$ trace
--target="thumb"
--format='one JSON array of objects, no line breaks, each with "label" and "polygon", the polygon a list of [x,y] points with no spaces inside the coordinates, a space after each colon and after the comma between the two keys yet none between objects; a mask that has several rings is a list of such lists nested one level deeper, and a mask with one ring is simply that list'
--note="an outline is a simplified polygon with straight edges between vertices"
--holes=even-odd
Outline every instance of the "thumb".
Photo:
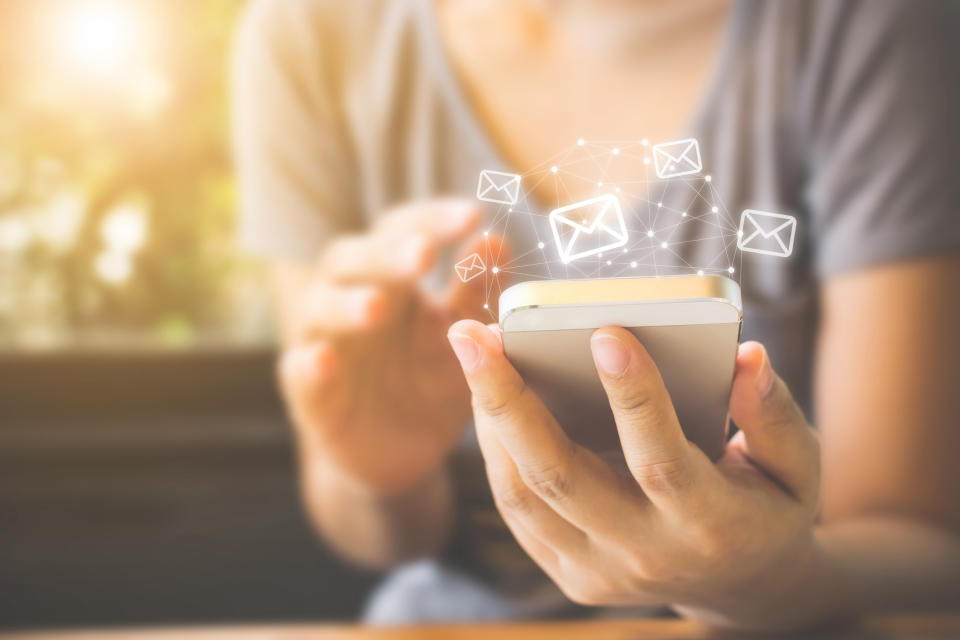
[{"label": "thumb", "polygon": [[819,486],[819,444],[816,436],[793,399],[786,385],[773,370],[765,349],[759,342],[746,342],[739,346],[730,405],[730,416],[743,433],[744,453],[752,462],[782,483],[796,498],[805,503],[816,502]]}]

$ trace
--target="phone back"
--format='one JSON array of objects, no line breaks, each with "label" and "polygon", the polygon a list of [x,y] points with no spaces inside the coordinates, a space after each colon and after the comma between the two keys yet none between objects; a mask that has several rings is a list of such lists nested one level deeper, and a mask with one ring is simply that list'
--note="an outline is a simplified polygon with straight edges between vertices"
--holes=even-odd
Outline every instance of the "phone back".
[{"label": "phone back", "polygon": [[[724,446],[726,421],[739,329],[739,323],[676,326],[629,327],[645,347],[657,365],[672,400],[686,437],[697,445],[713,460],[720,456]],[[595,329],[569,329],[554,331],[524,331],[504,333],[505,350],[509,358],[526,382],[545,403],[573,440],[606,456],[621,449],[611,410],[596,370],[590,349],[590,337]]]}]

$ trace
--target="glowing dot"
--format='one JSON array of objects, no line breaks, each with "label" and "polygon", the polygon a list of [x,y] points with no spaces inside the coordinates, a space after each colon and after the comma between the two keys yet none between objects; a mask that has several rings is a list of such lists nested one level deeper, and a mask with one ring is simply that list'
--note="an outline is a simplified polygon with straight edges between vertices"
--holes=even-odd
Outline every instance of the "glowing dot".
[{"label": "glowing dot", "polygon": [[99,278],[106,283],[115,285],[123,283],[131,277],[133,271],[131,258],[128,253],[121,251],[112,251],[108,250],[97,255],[94,262],[94,269]]},{"label": "glowing dot", "polygon": [[643,162],[645,165],[649,165],[650,163],[650,159],[649,157],[645,157],[643,160]]},{"label": "glowing dot", "polygon": [[558,171],[558,167],[555,165],[551,167],[551,172],[555,173],[555,175]]},{"label": "glowing dot", "polygon": [[662,202],[658,202],[657,205],[658,208],[662,207]]},{"label": "glowing dot", "polygon": [[705,181],[707,182],[711,182],[712,180],[712,176],[710,175],[706,175],[705,177]]},{"label": "glowing dot", "polygon": [[484,231],[484,236],[489,236],[489,231]]},{"label": "glowing dot", "polygon": [[110,212],[103,220],[101,224],[101,235],[108,246],[114,251],[129,253],[138,250],[144,243],[147,231],[146,211],[141,207],[133,205],[119,205]]},{"label": "glowing dot", "polygon": [[512,212],[511,213],[514,211],[512,210],[514,209],[510,208],[509,207],[508,212]]},{"label": "glowing dot", "polygon": [[611,265],[612,263],[612,261],[608,260],[607,263],[607,265]]},{"label": "glowing dot", "polygon": [[495,266],[492,269],[492,273],[496,274],[499,273],[499,267]]},{"label": "glowing dot", "polygon": [[488,309],[489,307],[490,306],[486,303],[484,303],[483,307],[484,309]]},{"label": "glowing dot", "polygon": [[626,249],[625,247],[622,251],[623,253],[627,253],[628,251],[627,247]]},{"label": "glowing dot", "polygon": [[603,182],[598,182],[597,185],[598,187],[602,187],[603,186]]},{"label": "glowing dot", "polygon": [[738,237],[742,237],[743,235],[743,231],[738,229],[737,234]]},{"label": "glowing dot", "polygon": [[661,247],[665,249],[668,247],[668,243],[665,241],[661,243]]},{"label": "glowing dot", "polygon": [[698,270],[697,273],[698,276],[702,276],[704,275],[704,271],[702,270]]},{"label": "glowing dot", "polygon": [[719,210],[718,207],[714,206],[711,209],[712,212],[714,213],[718,213]]},{"label": "glowing dot", "polygon": [[654,237],[654,231],[652,230],[648,230],[647,235],[647,236],[651,238]]},{"label": "glowing dot", "polygon": [[649,144],[648,139],[644,138],[641,140],[641,144],[645,146],[646,146]]},{"label": "glowing dot", "polygon": [[599,256],[597,257],[602,257],[603,255],[603,253],[601,252],[597,254]]},{"label": "glowing dot", "polygon": [[543,249],[545,245],[543,242],[539,242],[538,244],[538,248]]},{"label": "glowing dot", "polygon": [[630,265],[632,268],[636,268],[637,266],[637,262],[633,261],[630,264]]},{"label": "glowing dot", "polygon": [[683,216],[681,217],[685,217],[687,216],[687,212],[685,210],[681,215]]},{"label": "glowing dot", "polygon": [[577,143],[579,146],[583,146],[585,144],[585,140],[582,138],[578,138]]},{"label": "glowing dot", "polygon": [[620,149],[618,148],[614,148],[611,152],[615,155],[619,155],[620,151]]},{"label": "glowing dot", "polygon": [[0,219],[0,249],[6,250],[12,252],[17,252],[27,247],[31,241],[31,230],[27,222],[22,217],[6,217]]},{"label": "glowing dot", "polygon": [[734,274],[734,268],[735,267],[731,266],[728,268],[728,272],[732,274],[733,272]]}]

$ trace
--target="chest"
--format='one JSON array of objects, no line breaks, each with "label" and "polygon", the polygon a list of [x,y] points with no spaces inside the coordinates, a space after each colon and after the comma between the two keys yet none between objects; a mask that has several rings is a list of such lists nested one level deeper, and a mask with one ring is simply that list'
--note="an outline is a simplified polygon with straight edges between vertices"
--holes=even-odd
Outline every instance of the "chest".
[{"label": "chest", "polygon": [[[566,151],[576,140],[601,141],[637,141],[644,138],[657,142],[683,137],[706,90],[724,28],[723,16],[694,24],[690,29],[646,34],[648,42],[630,43],[615,51],[602,47],[584,46],[578,39],[559,33],[501,33],[498,39],[476,36],[458,37],[456,16],[441,16],[441,29],[452,64],[475,115],[501,155],[516,171],[525,172]],[[625,154],[603,171],[610,181],[626,181],[642,172],[643,154]],[[574,192],[572,198],[588,195]]]}]

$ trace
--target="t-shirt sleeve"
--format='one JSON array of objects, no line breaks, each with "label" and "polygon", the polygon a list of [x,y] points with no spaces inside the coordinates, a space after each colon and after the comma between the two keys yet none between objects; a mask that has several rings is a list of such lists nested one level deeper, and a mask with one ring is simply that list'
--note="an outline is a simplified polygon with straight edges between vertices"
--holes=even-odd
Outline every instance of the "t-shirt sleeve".
[{"label": "t-shirt sleeve", "polygon": [[301,259],[313,258],[330,235],[358,226],[359,215],[349,152],[336,95],[335,29],[313,3],[306,0],[256,0],[248,6],[241,19],[235,40],[232,70],[232,102],[234,154],[239,184],[239,242],[244,249],[269,257]]},{"label": "t-shirt sleeve", "polygon": [[826,3],[834,14],[821,18],[830,25],[814,24],[812,44],[818,63],[806,80],[808,92],[820,96],[809,111],[808,182],[805,198],[811,212],[817,271],[823,276],[876,264],[941,253],[960,248],[960,184],[956,156],[960,151],[960,120],[956,111],[960,94],[960,37],[957,6],[946,2],[905,2],[872,0],[868,2]]}]

